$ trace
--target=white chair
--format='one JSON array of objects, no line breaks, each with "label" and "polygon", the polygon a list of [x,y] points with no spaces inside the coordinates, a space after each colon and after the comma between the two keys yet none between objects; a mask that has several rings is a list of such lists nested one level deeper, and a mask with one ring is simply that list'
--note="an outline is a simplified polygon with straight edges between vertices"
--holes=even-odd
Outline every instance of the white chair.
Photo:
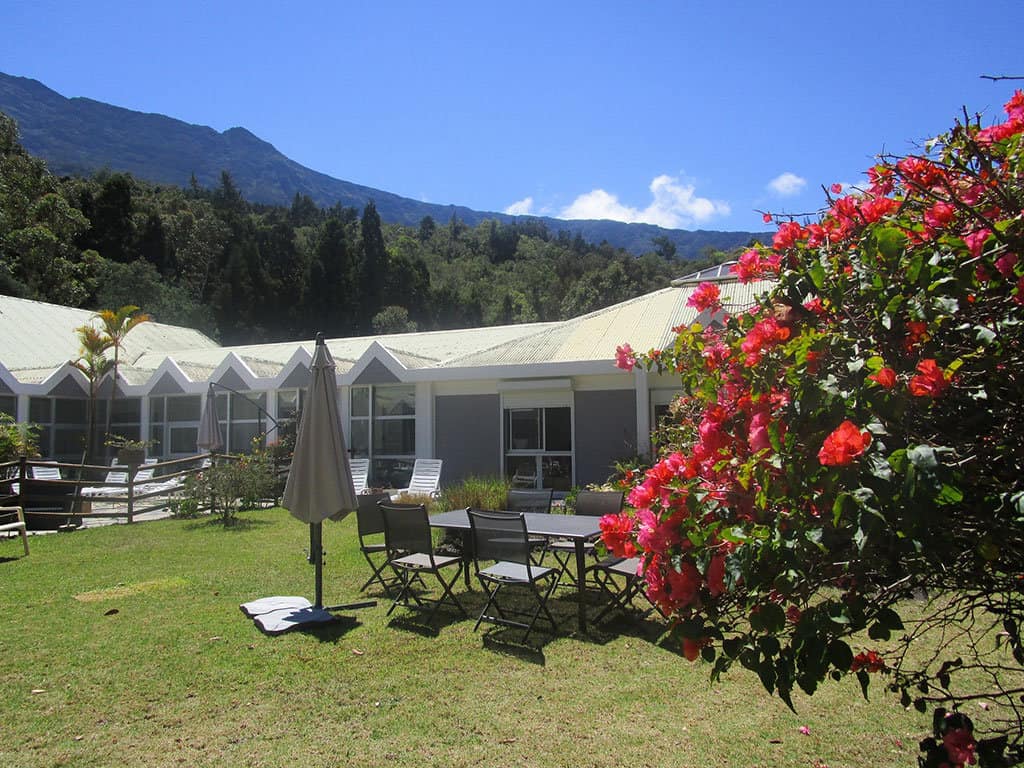
[{"label": "white chair", "polygon": [[[119,470],[109,470],[104,480],[105,485],[97,486],[83,487],[80,491],[80,496],[88,498],[100,498],[110,496],[120,496],[125,494],[127,490],[124,484],[128,483],[128,475],[127,471]],[[116,483],[122,485],[110,485]]]},{"label": "white chair", "polygon": [[443,461],[439,459],[415,459],[412,475],[408,487],[397,489],[397,493],[392,495],[392,501],[397,501],[402,495],[422,495],[435,497],[439,494],[440,479]]},{"label": "white chair", "polygon": [[352,458],[349,462],[353,481],[354,491],[357,495],[365,493],[367,489],[368,482],[369,458]]},{"label": "white chair", "polygon": [[30,469],[33,478],[43,480],[61,480],[62,478],[59,466],[53,465],[33,465]]}]

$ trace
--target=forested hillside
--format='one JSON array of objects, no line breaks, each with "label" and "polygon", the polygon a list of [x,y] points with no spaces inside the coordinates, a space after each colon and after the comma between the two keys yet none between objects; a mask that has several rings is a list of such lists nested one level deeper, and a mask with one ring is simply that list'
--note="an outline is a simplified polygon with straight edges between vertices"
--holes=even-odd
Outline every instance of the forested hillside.
[{"label": "forested hillside", "polygon": [[414,227],[383,224],[372,201],[362,211],[348,207],[319,208],[308,196],[296,195],[290,206],[253,205],[245,200],[227,172],[215,188],[158,186],[118,173],[103,173],[92,178],[56,177],[19,145],[15,121],[0,112],[0,291],[6,294],[90,309],[136,304],[159,321],[195,327],[228,344],[309,338],[318,330],[332,336],[553,320],[574,316],[667,285],[670,279],[698,268],[703,262],[677,260],[671,243],[660,239],[640,258],[605,244],[595,246],[565,232],[554,235],[540,222],[514,223],[487,221],[471,227],[454,217],[444,222],[425,217]]},{"label": "forested hillside", "polygon": [[507,224],[528,222],[529,227],[541,222],[555,236],[564,231],[593,242],[608,242],[639,256],[649,249],[652,238],[664,238],[683,258],[700,258],[706,250],[730,249],[747,243],[757,233],[668,229],[649,224],[602,220],[565,220],[543,217],[518,217],[502,213],[476,211],[465,206],[428,203],[329,176],[295,162],[246,129],[238,127],[221,132],[159,114],[142,113],[82,97],[67,98],[35,80],[0,73],[0,110],[17,120],[24,148],[47,162],[52,172],[87,177],[103,170],[128,173],[151,182],[181,187],[194,179],[203,187],[216,188],[225,169],[246,200],[269,205],[289,205],[295,193],[311,198],[319,207],[350,206],[360,209],[372,198],[383,221],[415,227],[426,215],[443,222],[454,216],[472,227],[491,219]]}]

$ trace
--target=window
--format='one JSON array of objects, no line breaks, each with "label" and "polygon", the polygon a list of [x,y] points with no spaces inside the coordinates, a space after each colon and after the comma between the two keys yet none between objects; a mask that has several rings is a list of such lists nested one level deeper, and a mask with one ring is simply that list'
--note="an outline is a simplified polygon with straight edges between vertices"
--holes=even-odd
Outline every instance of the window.
[{"label": "window", "polygon": [[505,472],[515,486],[524,487],[551,488],[558,490],[567,490],[571,488],[573,475],[572,464],[572,415],[570,406],[539,406],[535,407],[506,407],[504,411],[504,438]]},{"label": "window", "polygon": [[0,413],[5,413],[17,419],[17,397],[13,395],[0,395]]},{"label": "window", "polygon": [[216,406],[218,418],[226,444],[224,450],[230,453],[251,453],[254,441],[258,441],[261,445],[266,446],[266,432],[274,426],[266,414],[267,393],[218,393],[216,395]]},{"label": "window", "polygon": [[[84,398],[66,398],[32,397],[29,402],[29,421],[39,426],[38,447],[41,454],[46,457],[62,461],[81,461],[86,445],[88,426],[88,400]],[[97,434],[102,435],[103,424],[97,417]]]},{"label": "window", "polygon": [[150,439],[155,442],[151,452],[164,457],[175,455],[189,455],[195,453],[197,449],[196,443],[201,412],[201,395],[169,395],[165,396],[151,396],[150,401]]},{"label": "window", "polygon": [[370,485],[381,487],[405,487],[410,479],[415,455],[415,385],[376,385],[368,387],[355,387],[351,389],[349,437],[352,456],[370,458]]}]

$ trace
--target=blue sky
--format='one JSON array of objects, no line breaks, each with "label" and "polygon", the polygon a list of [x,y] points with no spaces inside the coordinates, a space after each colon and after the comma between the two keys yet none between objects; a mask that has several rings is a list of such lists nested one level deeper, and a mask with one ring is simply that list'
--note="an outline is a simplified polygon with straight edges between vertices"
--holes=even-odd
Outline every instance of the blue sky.
[{"label": "blue sky", "polygon": [[762,230],[761,211],[796,213],[820,209],[824,184],[857,183],[878,152],[908,152],[921,140],[947,129],[965,106],[993,121],[1015,84],[983,80],[980,75],[1024,75],[1024,52],[1020,45],[1024,0],[992,0],[975,6],[959,0],[866,0],[856,3],[680,0],[673,2],[311,2],[67,2],[4,0],[0,72],[34,78],[66,96],[85,96],[127,108],[162,114],[221,130],[241,125],[306,166],[342,179],[435,203],[573,218],[616,218],[683,228]]}]

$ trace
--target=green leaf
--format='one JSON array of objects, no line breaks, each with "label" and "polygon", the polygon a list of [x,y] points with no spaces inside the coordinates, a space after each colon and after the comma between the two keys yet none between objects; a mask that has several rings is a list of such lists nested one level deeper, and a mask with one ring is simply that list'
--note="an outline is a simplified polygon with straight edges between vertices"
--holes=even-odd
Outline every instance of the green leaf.
[{"label": "green leaf", "polygon": [[934,450],[931,446],[925,445],[919,445],[911,448],[907,451],[907,455],[910,461],[917,469],[932,473],[937,469],[939,463]]},{"label": "green leaf", "polygon": [[890,608],[883,608],[876,614],[875,619],[878,623],[890,630],[902,630],[904,626],[901,618],[897,612]]},{"label": "green leaf", "polygon": [[815,261],[808,266],[808,274],[815,287],[820,291],[824,288],[825,282],[825,271],[823,266],[820,261]]},{"label": "green leaf", "polygon": [[921,251],[917,251],[912,255],[906,268],[906,275],[909,282],[916,283],[921,275],[921,272],[925,262],[924,255]]},{"label": "green leaf", "polygon": [[845,672],[849,670],[853,661],[854,655],[849,645],[844,641],[837,639],[828,644],[827,657],[830,664],[838,670]]},{"label": "green leaf", "polygon": [[870,676],[866,671],[861,670],[856,673],[856,675],[862,691],[862,694],[866,701],[868,698],[868,688],[870,684]]},{"label": "green leaf", "polygon": [[873,623],[868,630],[868,634],[871,639],[883,641],[889,640],[891,636],[890,630],[878,623]]},{"label": "green leaf", "polygon": [[875,240],[879,251],[886,259],[897,259],[905,249],[907,240],[906,235],[899,229],[892,227],[885,227],[875,231]]}]

